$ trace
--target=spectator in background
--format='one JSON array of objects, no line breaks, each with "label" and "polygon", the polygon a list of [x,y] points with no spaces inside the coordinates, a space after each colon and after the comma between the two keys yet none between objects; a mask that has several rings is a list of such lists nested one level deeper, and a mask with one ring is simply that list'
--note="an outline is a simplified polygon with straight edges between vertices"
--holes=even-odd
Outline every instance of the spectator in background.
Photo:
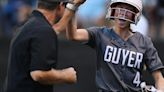
[{"label": "spectator in background", "polygon": [[0,3],[0,38],[2,35],[2,8]]},{"label": "spectator in background", "polygon": [[157,38],[155,36],[157,35],[155,35],[157,31],[156,30],[156,25],[157,11],[157,6],[158,0],[142,0],[143,2],[143,8],[144,6],[143,11],[143,15],[148,19],[149,27],[149,31],[151,38]]},{"label": "spectator in background", "polygon": [[144,13],[143,11],[144,15],[148,18],[150,24],[152,25],[155,21],[156,12],[157,6],[157,1],[159,0],[143,0],[143,5],[144,9],[143,7],[144,11],[143,9]]},{"label": "spectator in background", "polygon": [[[25,22],[29,15],[31,14],[32,10],[32,6],[27,3],[23,2],[20,2],[20,5],[18,5],[19,7],[17,9],[17,17],[16,15],[17,19],[17,24],[21,24]],[[19,3],[18,2],[18,4],[19,4]]]},{"label": "spectator in background", "polygon": [[9,0],[7,4],[4,8],[3,12],[5,23],[3,25],[4,35],[10,38],[11,36],[12,38],[13,32],[13,31],[17,26],[21,24],[26,20],[28,16],[31,12],[32,11],[32,7],[36,6],[35,5],[36,0]]},{"label": "spectator in background", "polygon": [[[164,18],[164,0],[157,0],[157,11],[156,22],[156,32],[157,30],[156,35],[156,39],[161,39],[158,37],[161,37],[162,25]],[[155,0],[155,1],[156,1],[156,0]]]},{"label": "spectator in background", "polygon": [[79,11],[77,13],[77,18],[79,21],[77,22],[83,26],[83,27],[87,27],[95,25],[98,25],[102,23],[102,19],[104,22],[103,18],[104,20],[104,16],[106,12],[105,10],[106,10],[105,2],[107,2],[107,0],[87,0],[80,8],[79,6]]}]

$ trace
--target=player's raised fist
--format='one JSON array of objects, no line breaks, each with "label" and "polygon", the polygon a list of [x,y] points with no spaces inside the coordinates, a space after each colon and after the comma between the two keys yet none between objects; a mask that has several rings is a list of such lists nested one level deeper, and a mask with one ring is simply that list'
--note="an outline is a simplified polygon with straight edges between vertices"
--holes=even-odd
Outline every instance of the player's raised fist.
[{"label": "player's raised fist", "polygon": [[77,5],[79,5],[83,4],[86,0],[73,0],[73,3]]}]

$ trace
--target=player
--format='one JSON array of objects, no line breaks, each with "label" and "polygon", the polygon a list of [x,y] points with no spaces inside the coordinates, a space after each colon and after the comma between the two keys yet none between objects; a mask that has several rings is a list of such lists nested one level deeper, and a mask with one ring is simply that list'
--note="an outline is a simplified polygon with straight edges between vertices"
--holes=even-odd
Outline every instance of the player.
[{"label": "player", "polygon": [[[32,13],[29,19],[19,28],[17,33],[12,40],[10,48],[9,63],[9,67],[8,71],[6,88],[5,92],[53,92],[53,84],[64,83],[75,83],[77,79],[76,76],[76,72],[73,67],[69,67],[64,69],[56,69],[57,63],[58,43],[57,34],[61,32],[66,26],[71,17],[75,14],[74,13],[73,11],[68,8],[72,7],[74,5],[78,5],[82,4],[81,0],[75,0],[72,2],[73,4],[68,3],[68,1],[69,0],[38,0],[38,8],[32,12]],[[67,9],[65,9],[65,5],[67,2],[68,4]],[[58,22],[55,21],[62,17],[62,19]],[[63,15],[64,12],[64,17]]]},{"label": "player", "polygon": [[148,70],[152,73],[152,75],[155,80],[155,84],[158,89],[163,91],[164,92],[164,79],[161,73],[161,69],[163,69],[164,67],[158,55],[157,51],[154,47],[152,41],[147,37],[137,32],[132,32],[134,31],[130,29],[130,24],[132,23],[137,24],[138,21],[142,11],[142,1],[140,0],[112,0],[110,4],[108,9],[107,18],[113,19],[114,21],[114,25],[112,28],[104,27],[93,27],[85,29],[77,29],[76,23],[74,17],[68,24],[67,31],[68,39],[85,42],[88,45],[96,50],[97,54],[97,60],[96,79],[96,83],[99,89],[99,92],[137,92],[141,91],[140,84],[141,82],[145,80],[142,79],[142,74],[143,66],[146,65]]}]

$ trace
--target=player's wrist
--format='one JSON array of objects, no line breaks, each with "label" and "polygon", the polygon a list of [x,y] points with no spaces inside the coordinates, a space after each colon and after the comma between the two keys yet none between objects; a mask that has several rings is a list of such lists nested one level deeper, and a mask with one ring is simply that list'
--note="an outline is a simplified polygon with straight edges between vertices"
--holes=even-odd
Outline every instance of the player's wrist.
[{"label": "player's wrist", "polygon": [[66,8],[69,10],[76,12],[78,9],[79,5],[75,3],[67,3]]}]

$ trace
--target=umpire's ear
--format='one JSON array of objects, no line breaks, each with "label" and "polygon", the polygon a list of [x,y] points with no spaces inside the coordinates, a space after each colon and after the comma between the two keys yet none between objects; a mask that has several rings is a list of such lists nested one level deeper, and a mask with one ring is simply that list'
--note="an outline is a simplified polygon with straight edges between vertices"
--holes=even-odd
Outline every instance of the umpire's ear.
[{"label": "umpire's ear", "polygon": [[62,1],[56,9],[57,9],[57,12],[56,12],[58,16],[59,18],[59,16],[62,17],[64,13],[65,7],[65,5]]},{"label": "umpire's ear", "polygon": [[58,16],[63,16],[65,8],[65,6],[63,2],[61,2],[56,8],[57,12],[56,12]]},{"label": "umpire's ear", "polygon": [[60,4],[58,8],[59,10],[64,12],[66,5],[66,3],[62,2],[60,2]]}]

